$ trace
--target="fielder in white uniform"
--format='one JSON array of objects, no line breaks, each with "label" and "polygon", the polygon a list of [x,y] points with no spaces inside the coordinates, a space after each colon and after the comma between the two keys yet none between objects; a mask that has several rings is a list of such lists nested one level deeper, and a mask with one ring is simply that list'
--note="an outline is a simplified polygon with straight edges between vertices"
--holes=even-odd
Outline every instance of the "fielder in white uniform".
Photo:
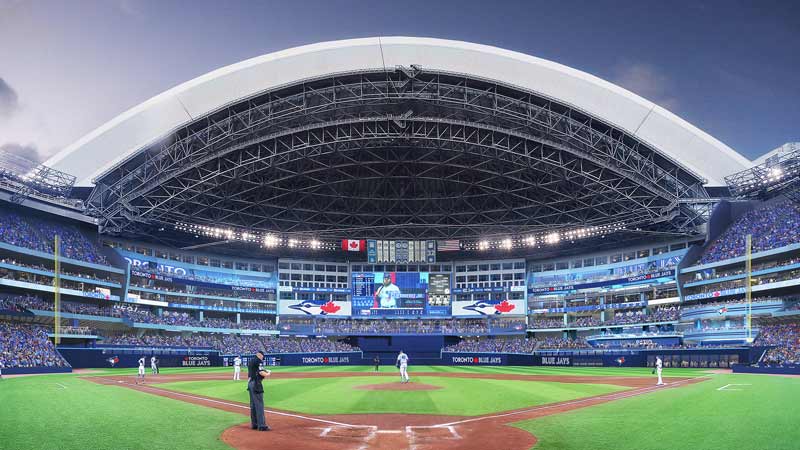
[{"label": "fielder in white uniform", "polygon": [[233,380],[240,380],[241,366],[242,361],[240,357],[238,356],[236,357],[235,357],[233,361],[234,365],[234,373]]},{"label": "fielder in white uniform", "polygon": [[663,364],[661,358],[657,356],[656,359],[656,369],[658,377],[658,380],[657,385],[663,385],[666,383],[663,383],[662,378],[662,370]]},{"label": "fielder in white uniform", "polygon": [[139,366],[138,369],[137,383],[138,385],[140,379],[142,383],[144,383],[145,371],[145,358],[143,355],[138,361]]},{"label": "fielder in white uniform", "polygon": [[155,356],[151,356],[150,360],[151,364],[151,371],[153,375],[157,374],[156,358]]},{"label": "fielder in white uniform", "polygon": [[401,379],[401,383],[409,383],[409,378],[407,368],[409,359],[407,355],[401,350],[397,358],[397,362],[399,367]]}]

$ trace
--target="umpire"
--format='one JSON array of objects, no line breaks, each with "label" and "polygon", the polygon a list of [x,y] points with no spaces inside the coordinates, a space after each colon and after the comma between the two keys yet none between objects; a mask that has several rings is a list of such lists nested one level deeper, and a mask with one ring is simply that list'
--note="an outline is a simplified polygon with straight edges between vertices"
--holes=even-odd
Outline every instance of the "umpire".
[{"label": "umpire", "polygon": [[270,375],[269,371],[262,370],[260,366],[264,358],[264,352],[258,351],[255,358],[251,359],[248,364],[248,388],[250,400],[251,422],[251,428],[261,431],[270,431],[271,429],[266,423],[265,418],[263,396],[264,391],[262,383],[262,379]]}]

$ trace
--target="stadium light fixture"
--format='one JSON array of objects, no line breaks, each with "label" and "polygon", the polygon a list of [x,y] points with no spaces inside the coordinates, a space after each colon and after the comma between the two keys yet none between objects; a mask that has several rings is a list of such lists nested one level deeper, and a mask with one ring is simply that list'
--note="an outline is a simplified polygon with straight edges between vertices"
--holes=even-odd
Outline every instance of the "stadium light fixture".
[{"label": "stadium light fixture", "polygon": [[279,241],[277,237],[272,234],[268,234],[264,236],[263,241],[263,246],[267,248],[272,248],[277,246]]},{"label": "stadium light fixture", "polygon": [[549,244],[556,244],[561,241],[561,237],[558,232],[554,232],[545,236],[545,242]]}]

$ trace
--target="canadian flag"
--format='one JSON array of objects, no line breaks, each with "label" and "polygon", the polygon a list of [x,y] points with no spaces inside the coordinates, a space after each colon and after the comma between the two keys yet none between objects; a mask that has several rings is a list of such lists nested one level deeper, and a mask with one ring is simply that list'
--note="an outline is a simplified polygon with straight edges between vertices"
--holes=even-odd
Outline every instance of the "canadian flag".
[{"label": "canadian flag", "polygon": [[359,252],[363,251],[366,247],[365,240],[356,240],[346,239],[342,241],[342,249],[348,251],[352,251]]}]

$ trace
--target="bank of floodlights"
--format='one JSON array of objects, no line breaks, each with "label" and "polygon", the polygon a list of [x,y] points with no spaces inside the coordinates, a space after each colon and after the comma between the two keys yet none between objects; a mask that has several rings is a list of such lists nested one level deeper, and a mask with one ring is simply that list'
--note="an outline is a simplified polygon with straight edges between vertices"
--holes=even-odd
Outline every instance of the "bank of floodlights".
[{"label": "bank of floodlights", "polygon": [[264,248],[269,249],[283,247],[295,249],[322,250],[335,251],[339,249],[340,242],[324,241],[314,238],[289,237],[269,232],[263,232],[248,230],[241,230],[225,227],[218,227],[180,222],[175,224],[175,230],[195,235],[197,237],[202,236],[217,239],[231,241],[236,241],[258,245]]},{"label": "bank of floodlights", "polygon": [[585,227],[523,236],[501,238],[496,240],[482,240],[463,243],[463,248],[467,251],[510,250],[524,248],[540,248],[546,246],[553,246],[563,242],[573,242],[585,239],[599,237],[603,237],[609,234],[626,229],[624,222],[617,222],[611,224]]}]

